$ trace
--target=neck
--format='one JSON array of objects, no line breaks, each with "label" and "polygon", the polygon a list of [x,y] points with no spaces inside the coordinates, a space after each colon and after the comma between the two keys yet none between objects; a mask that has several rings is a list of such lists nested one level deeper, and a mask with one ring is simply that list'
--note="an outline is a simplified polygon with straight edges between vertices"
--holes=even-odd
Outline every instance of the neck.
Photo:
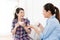
[{"label": "neck", "polygon": [[18,17],[18,22],[21,21],[21,17]]},{"label": "neck", "polygon": [[51,18],[52,15],[49,15],[48,19]]}]

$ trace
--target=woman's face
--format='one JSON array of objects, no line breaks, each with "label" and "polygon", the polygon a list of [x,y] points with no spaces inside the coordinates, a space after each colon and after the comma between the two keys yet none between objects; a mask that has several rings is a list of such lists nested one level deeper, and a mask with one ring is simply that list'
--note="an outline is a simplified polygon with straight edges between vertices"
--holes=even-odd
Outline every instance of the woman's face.
[{"label": "woman's face", "polygon": [[48,18],[49,14],[49,12],[44,9],[43,10],[43,14],[45,18]]},{"label": "woman's face", "polygon": [[23,18],[24,16],[25,15],[23,10],[20,10],[18,14],[18,17]]}]

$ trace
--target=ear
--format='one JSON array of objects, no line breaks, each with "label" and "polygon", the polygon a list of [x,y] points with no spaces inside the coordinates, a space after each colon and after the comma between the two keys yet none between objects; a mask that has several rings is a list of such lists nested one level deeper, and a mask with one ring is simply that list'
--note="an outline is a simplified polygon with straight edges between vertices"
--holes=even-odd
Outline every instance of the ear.
[{"label": "ear", "polygon": [[17,12],[16,15],[18,16]]},{"label": "ear", "polygon": [[49,11],[48,9],[48,13],[51,13],[50,9]]}]

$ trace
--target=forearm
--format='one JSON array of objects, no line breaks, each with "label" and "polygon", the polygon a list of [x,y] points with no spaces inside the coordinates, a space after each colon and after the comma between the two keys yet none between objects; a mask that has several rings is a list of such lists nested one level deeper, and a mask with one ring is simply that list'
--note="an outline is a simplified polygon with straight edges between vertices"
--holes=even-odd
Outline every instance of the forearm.
[{"label": "forearm", "polygon": [[41,32],[43,32],[44,28],[41,24],[39,27]]},{"label": "forearm", "polygon": [[38,35],[42,32],[34,27],[33,28]]},{"label": "forearm", "polygon": [[44,28],[40,28],[40,31],[43,32],[44,30]]},{"label": "forearm", "polygon": [[16,32],[16,26],[12,31],[13,36]]}]

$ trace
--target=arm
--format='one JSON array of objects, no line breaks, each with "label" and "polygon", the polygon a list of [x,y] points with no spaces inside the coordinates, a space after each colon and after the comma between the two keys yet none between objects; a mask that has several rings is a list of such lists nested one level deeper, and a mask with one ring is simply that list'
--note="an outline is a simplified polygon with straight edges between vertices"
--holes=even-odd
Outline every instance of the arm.
[{"label": "arm", "polygon": [[38,26],[40,29],[42,33],[44,29],[44,27],[42,26],[43,25],[39,23]]},{"label": "arm", "polygon": [[19,25],[18,23],[13,22],[13,26],[12,31],[11,31],[13,35],[16,33],[16,30]]},{"label": "arm", "polygon": [[16,32],[16,28],[18,27],[15,27],[12,31],[13,36]]},{"label": "arm", "polygon": [[24,30],[25,28],[26,32],[30,34],[31,32],[31,28],[28,26],[30,26],[30,22],[27,18],[25,24]]},{"label": "arm", "polygon": [[40,34],[40,38],[45,38],[49,37],[50,34],[54,31],[56,24],[54,21],[50,21],[46,26],[43,32]]},{"label": "arm", "polygon": [[42,32],[36,28],[32,26],[29,27],[33,29],[34,29],[34,30],[38,35]]},{"label": "arm", "polygon": [[37,34],[40,35],[41,31],[42,33],[44,29],[42,25],[40,23],[37,25],[40,30],[39,30],[36,28],[32,26],[29,26],[33,29],[34,29]]}]

